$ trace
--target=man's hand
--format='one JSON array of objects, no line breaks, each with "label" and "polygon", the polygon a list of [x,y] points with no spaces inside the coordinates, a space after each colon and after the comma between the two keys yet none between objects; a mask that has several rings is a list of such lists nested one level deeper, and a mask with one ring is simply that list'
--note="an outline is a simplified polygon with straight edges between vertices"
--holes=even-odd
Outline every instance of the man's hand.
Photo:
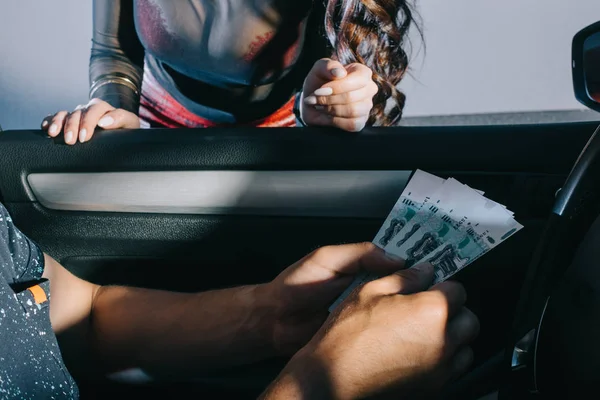
[{"label": "man's hand", "polygon": [[137,367],[155,376],[176,375],[180,380],[203,371],[251,363],[280,355],[291,355],[308,342],[326,319],[328,307],[352,280],[354,274],[361,266],[385,275],[401,267],[402,263],[387,259],[382,251],[370,243],[321,248],[285,270],[271,283],[193,293],[183,293],[113,285],[100,287],[77,278],[50,257],[46,257],[44,277],[50,279],[52,295],[51,319],[68,366],[78,365],[99,367],[107,373]]},{"label": "man's hand", "polygon": [[373,104],[373,97],[378,93],[378,88],[372,78],[372,71],[365,65],[358,63],[353,63],[345,66],[338,62],[330,59],[321,59],[315,63],[304,82],[303,91],[303,100],[300,107],[302,120],[308,125],[331,126],[354,132],[362,130],[367,123]]},{"label": "man's hand", "polygon": [[277,311],[274,320],[273,341],[278,352],[285,355],[290,355],[306,344],[328,317],[328,308],[332,303],[352,281],[355,275],[361,268],[384,275],[392,273],[403,267],[403,261],[396,258],[389,258],[385,252],[371,243],[360,243],[347,245],[322,247],[289,267],[270,283],[266,285],[265,293]]},{"label": "man's hand", "polygon": [[425,264],[368,283],[356,291],[341,304],[307,346],[297,353],[275,381],[263,395],[263,399],[296,398],[321,398],[352,399],[390,394],[397,398],[424,398],[434,395],[447,383],[466,371],[472,360],[472,352],[468,345],[477,335],[479,328],[477,317],[463,306],[467,296],[462,286],[454,282],[444,282],[424,291],[432,281],[433,273],[431,265]]}]

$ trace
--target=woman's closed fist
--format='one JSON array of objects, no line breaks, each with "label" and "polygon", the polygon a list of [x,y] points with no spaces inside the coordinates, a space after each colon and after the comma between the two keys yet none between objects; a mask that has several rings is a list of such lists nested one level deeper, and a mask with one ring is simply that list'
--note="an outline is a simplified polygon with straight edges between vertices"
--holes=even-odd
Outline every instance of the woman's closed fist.
[{"label": "woman's closed fist", "polygon": [[303,98],[300,110],[302,119],[307,125],[332,126],[348,131],[357,132],[364,128],[368,120],[373,104],[373,97],[378,93],[378,87],[372,79],[372,71],[365,65],[358,63],[353,63],[345,66],[338,62],[330,59],[321,59],[314,64],[305,81],[303,89]]}]

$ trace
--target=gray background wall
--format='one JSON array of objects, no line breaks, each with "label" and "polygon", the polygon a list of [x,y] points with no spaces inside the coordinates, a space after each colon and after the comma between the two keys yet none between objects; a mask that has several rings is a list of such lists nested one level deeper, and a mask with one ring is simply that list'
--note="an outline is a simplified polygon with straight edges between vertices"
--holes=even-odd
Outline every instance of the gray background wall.
[{"label": "gray background wall", "polygon": [[[413,65],[413,78],[408,78],[402,86],[409,97],[404,116],[415,116],[576,109],[582,108],[572,96],[570,68],[570,44],[573,34],[583,27],[600,19],[600,0],[504,0],[420,0],[420,11],[424,21],[427,51],[425,60],[419,52]],[[45,115],[59,109],[70,109],[87,99],[87,74],[91,29],[91,0],[4,0],[0,9],[0,123],[4,129],[19,129],[37,127]]]}]

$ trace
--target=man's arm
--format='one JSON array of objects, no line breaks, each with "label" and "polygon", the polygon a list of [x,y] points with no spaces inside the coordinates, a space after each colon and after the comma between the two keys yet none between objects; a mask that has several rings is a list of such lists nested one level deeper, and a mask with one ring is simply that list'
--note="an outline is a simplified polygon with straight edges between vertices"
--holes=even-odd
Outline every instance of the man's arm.
[{"label": "man's arm", "polygon": [[274,311],[266,299],[270,298],[264,285],[249,286],[191,294],[118,286],[99,286],[79,279],[46,254],[44,277],[50,279],[51,289],[50,317],[54,330],[57,334],[67,366],[77,371],[92,365],[101,373],[113,372],[129,368],[140,368],[151,374],[184,374],[257,361],[275,354],[272,337]]},{"label": "man's arm", "polygon": [[[401,265],[372,244],[355,244],[321,248],[286,269],[269,284],[195,294],[181,294],[151,290],[119,287],[99,287],[78,279],[48,257],[44,276],[51,279],[51,319],[69,356],[85,354],[87,349],[106,367],[104,372],[139,366],[148,372],[169,371],[181,378],[187,373],[217,366],[258,360],[289,344],[290,337],[298,339],[301,347],[274,382],[261,394],[261,399],[316,398],[354,399],[394,392],[397,398],[427,397],[437,393],[450,381],[466,371],[473,357],[469,344],[477,335],[479,328],[477,317],[465,308],[466,293],[461,284],[448,281],[429,287],[433,279],[433,265],[422,264],[368,283],[355,290],[329,317],[317,332],[313,334],[320,317],[315,318],[352,280],[359,268],[384,274],[397,269]],[[266,299],[278,307],[272,307],[260,299]]]}]

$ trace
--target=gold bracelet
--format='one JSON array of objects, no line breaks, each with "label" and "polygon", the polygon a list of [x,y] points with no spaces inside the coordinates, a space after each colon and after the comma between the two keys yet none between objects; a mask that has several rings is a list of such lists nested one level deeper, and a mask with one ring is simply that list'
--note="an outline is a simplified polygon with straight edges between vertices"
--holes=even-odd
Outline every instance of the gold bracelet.
[{"label": "gold bracelet", "polygon": [[103,75],[98,79],[93,82],[90,88],[89,97],[91,100],[99,88],[108,84],[117,84],[125,86],[131,89],[137,97],[140,94],[134,82],[129,78],[124,76],[114,75]]}]

